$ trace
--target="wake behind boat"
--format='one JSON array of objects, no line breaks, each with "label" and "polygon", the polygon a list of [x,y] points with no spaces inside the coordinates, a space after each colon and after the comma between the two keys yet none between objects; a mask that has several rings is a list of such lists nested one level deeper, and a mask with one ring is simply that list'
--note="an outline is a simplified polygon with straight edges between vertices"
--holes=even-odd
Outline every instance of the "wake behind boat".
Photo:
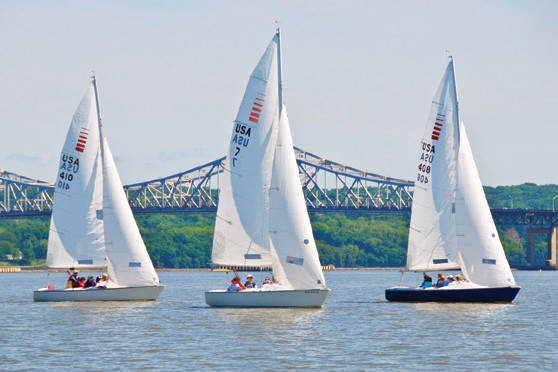
[{"label": "wake behind boat", "polygon": [[205,292],[206,303],[211,306],[224,307],[321,307],[329,295],[321,267],[299,178],[286,109],[283,100],[281,72],[281,52],[280,33],[278,30],[251,76],[234,125],[227,159],[226,170],[221,178],[219,199],[212,253],[212,266],[217,267],[233,267],[272,268],[274,278],[282,285],[237,291],[215,290]]},{"label": "wake behind boat", "polygon": [[96,80],[93,78],[91,85],[81,102],[72,120],[61,155],[55,190],[47,251],[47,268],[76,268],[84,271],[103,268],[108,271],[110,279],[105,285],[86,288],[56,289],[52,284],[33,292],[34,301],[112,301],[155,300],[164,288],[160,283],[130,208],[107,141],[103,134],[100,117]]},{"label": "wake behind boat", "polygon": [[407,258],[407,271],[423,272],[461,269],[465,281],[440,288],[411,288],[402,286],[386,289],[386,300],[391,301],[430,302],[512,302],[520,289],[516,284],[502,246],[487,203],[464,126],[459,120],[458,104],[454,73],[453,60],[450,61],[432,103],[431,111],[422,140],[417,176],[414,189]]}]

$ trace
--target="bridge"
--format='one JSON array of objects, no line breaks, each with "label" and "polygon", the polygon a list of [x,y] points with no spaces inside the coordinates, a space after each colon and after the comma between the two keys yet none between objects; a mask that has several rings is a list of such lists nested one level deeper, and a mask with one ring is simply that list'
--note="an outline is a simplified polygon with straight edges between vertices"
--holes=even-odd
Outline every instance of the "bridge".
[{"label": "bridge", "polygon": [[[409,214],[411,209],[413,182],[384,176],[361,170],[335,162],[295,147],[295,152],[302,186],[309,211],[323,213],[331,212],[354,213],[398,213]],[[218,201],[219,177],[225,170],[224,164],[225,157],[167,177],[123,186],[134,213],[185,213],[216,212]],[[0,219],[49,216],[52,210],[54,184],[15,174],[0,169]],[[548,239],[548,266],[556,268],[556,227],[558,223],[558,212],[544,210],[504,209],[493,209],[492,214],[496,224],[500,226],[527,225],[528,260],[533,266],[535,262],[535,238],[537,234],[546,234]]]}]

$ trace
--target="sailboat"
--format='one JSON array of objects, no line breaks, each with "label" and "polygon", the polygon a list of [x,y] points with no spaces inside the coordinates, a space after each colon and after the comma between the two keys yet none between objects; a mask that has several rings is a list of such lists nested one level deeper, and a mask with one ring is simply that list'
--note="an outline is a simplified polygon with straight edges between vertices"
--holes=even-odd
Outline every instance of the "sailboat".
[{"label": "sailboat", "polygon": [[388,301],[436,302],[512,302],[521,288],[516,284],[492,218],[482,186],[464,125],[460,123],[453,60],[450,56],[450,61],[432,103],[431,110],[421,142],[417,176],[415,182],[409,237],[406,270],[420,272],[451,270],[461,270],[465,280],[454,282],[442,288],[411,288],[402,286],[386,289],[385,295]]},{"label": "sailboat", "polygon": [[220,191],[212,251],[212,266],[217,269],[246,267],[263,270],[270,267],[278,283],[231,293],[225,289],[205,291],[205,302],[210,306],[223,307],[321,307],[329,295],[316,247],[296,164],[286,107],[283,101],[280,30],[278,30],[251,75],[233,127],[225,171],[220,181]]},{"label": "sailboat", "polygon": [[74,115],[62,150],[55,188],[47,251],[47,268],[74,268],[81,271],[106,269],[110,279],[105,287],[58,289],[50,284],[33,292],[34,301],[111,301],[156,300],[163,288],[149,256],[130,208],[107,141],[102,130],[96,80],[95,76]]}]

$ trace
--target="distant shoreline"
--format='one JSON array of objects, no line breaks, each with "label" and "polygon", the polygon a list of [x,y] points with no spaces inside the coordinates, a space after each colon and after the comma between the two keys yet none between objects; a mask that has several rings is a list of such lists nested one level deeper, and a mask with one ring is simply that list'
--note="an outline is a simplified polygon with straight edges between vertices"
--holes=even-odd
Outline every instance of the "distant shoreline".
[{"label": "distant shoreline", "polygon": [[[65,273],[68,269],[55,269],[41,268],[21,266],[0,266],[0,273],[27,273],[34,272],[55,273],[60,272]],[[367,267],[363,268],[356,267],[352,268],[336,268],[333,270],[326,270],[329,271],[397,271],[403,269],[398,267]],[[211,268],[162,268],[160,269],[156,269],[157,272],[211,272]],[[103,270],[83,270],[86,272],[103,272]],[[12,269],[9,271],[7,270]]]},{"label": "distant shoreline", "polygon": [[[40,268],[21,266],[0,266],[0,274],[5,273],[58,273],[56,272],[66,273],[67,269],[54,269]],[[401,267],[361,267],[341,268],[337,267],[332,270],[323,270],[326,271],[399,271],[405,269]],[[162,268],[160,269],[156,269],[157,272],[211,272],[211,268]],[[519,268],[512,268],[513,271],[557,271],[556,269],[545,267],[523,267]],[[101,273],[105,271],[101,270],[83,270],[86,272],[97,272]],[[445,271],[460,271],[458,270],[442,270]],[[257,272],[257,270],[250,270],[253,272]]]}]

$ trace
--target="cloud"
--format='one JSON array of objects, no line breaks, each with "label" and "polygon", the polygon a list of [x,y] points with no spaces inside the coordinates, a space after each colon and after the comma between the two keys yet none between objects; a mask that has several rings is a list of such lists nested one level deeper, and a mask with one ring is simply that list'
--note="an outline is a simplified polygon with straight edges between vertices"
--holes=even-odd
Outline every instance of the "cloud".
[{"label": "cloud", "polygon": [[208,153],[208,150],[203,148],[195,148],[188,150],[175,151],[167,152],[168,151],[157,153],[157,159],[161,161],[175,161],[185,159],[196,158],[204,155]]},{"label": "cloud", "polygon": [[41,165],[45,165],[50,164],[53,160],[52,154],[36,154],[34,155],[19,153],[7,156],[7,160],[19,162],[28,164]]}]

